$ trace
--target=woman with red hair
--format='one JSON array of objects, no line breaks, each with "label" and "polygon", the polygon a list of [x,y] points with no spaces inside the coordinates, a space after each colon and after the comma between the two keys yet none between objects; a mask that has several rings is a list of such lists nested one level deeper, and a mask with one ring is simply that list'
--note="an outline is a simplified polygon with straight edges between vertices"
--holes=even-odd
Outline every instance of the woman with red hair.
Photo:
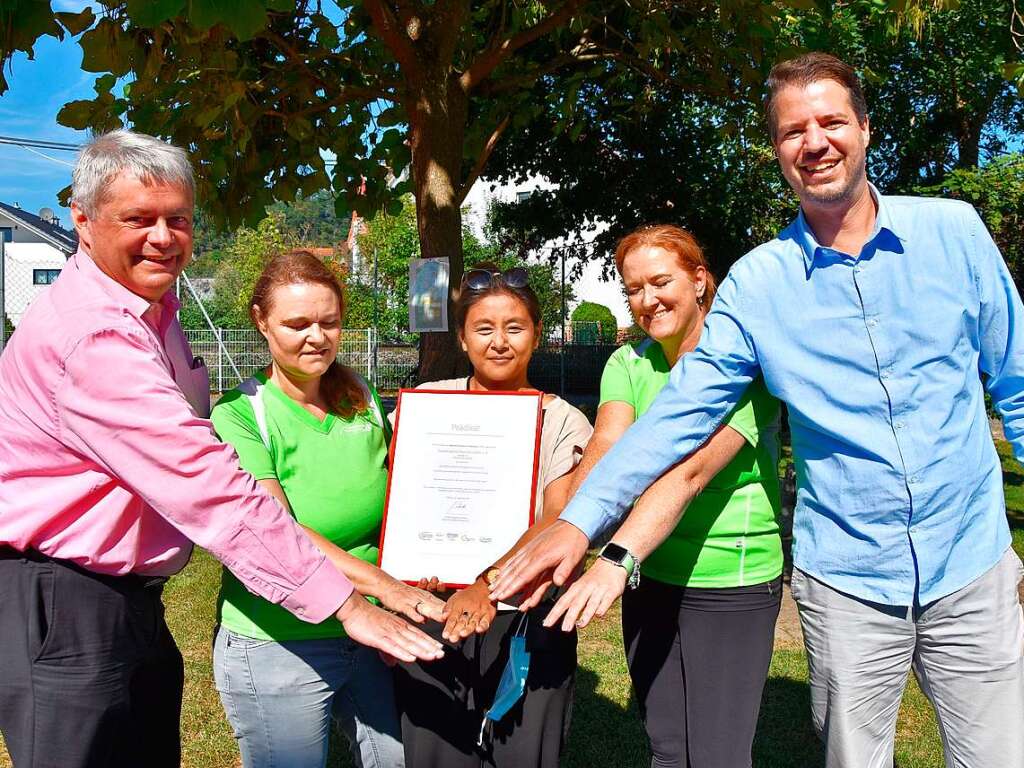
[{"label": "woman with red hair", "polygon": [[[751,766],[751,747],[773,645],[774,628],[780,605],[783,560],[777,515],[780,507],[777,468],[779,407],[759,379],[752,383],[741,403],[706,444],[677,467],[679,483],[673,483],[674,500],[685,511],[675,530],[642,563],[613,539],[589,571],[568,590],[552,613],[566,613],[562,629],[585,625],[595,613],[601,614],[621,594],[623,633],[629,669],[652,750],[652,767],[742,768]],[[632,314],[648,338],[619,348],[610,358],[603,373],[595,430],[576,475],[574,490],[608,449],[649,406],[667,381],[675,363],[696,347],[717,286],[697,241],[679,226],[642,226],[619,243],[615,256]]]}]

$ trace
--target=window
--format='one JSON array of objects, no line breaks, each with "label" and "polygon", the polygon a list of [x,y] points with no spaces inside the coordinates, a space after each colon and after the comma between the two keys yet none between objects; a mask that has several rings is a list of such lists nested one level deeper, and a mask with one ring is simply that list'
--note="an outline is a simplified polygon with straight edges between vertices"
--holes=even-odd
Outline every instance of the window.
[{"label": "window", "polygon": [[33,285],[49,285],[60,275],[60,269],[33,269]]},{"label": "window", "polygon": [[7,243],[12,242],[13,236],[13,229],[10,227],[0,227],[0,236],[2,236],[2,242]]},{"label": "window", "polygon": [[521,191],[516,194],[517,199],[517,203],[522,203],[529,199],[532,193],[528,191]]}]

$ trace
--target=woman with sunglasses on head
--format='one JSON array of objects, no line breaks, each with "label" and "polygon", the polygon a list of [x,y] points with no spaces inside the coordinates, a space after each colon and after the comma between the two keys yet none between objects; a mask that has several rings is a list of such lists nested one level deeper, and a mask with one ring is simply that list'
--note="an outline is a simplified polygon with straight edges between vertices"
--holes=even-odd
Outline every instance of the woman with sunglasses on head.
[{"label": "woman with sunglasses on head", "polygon": [[[411,768],[556,767],[564,743],[576,664],[576,636],[542,628],[541,622],[551,603],[545,603],[523,615],[511,606],[495,606],[488,597],[487,574],[539,531],[555,520],[567,502],[572,475],[593,429],[580,411],[554,395],[544,395],[535,513],[536,523],[505,556],[481,573],[474,584],[447,596],[445,638],[461,645],[447,649],[445,659],[432,664],[402,664],[395,671],[407,765]],[[542,337],[540,303],[528,283],[526,269],[516,268],[502,272],[487,263],[465,274],[455,309],[459,340],[474,370],[470,376],[421,384],[424,389],[495,391],[533,390],[526,376],[529,362]],[[523,647],[530,654],[524,695],[499,683],[511,656],[513,667],[522,660]],[[508,710],[501,718],[482,727],[485,712],[492,707]]]},{"label": "woman with sunglasses on head", "polygon": [[[390,430],[374,388],[336,360],[344,308],[342,289],[336,278],[314,255],[300,251],[273,258],[257,281],[250,305],[251,318],[268,343],[272,365],[222,397],[210,416],[220,438],[235,447],[241,465],[290,511],[336,567],[348,576],[362,594],[377,598],[384,606],[420,624],[426,614],[440,620],[443,604],[433,596],[395,580],[375,567],[387,478],[386,460]],[[219,624],[214,647],[214,679],[239,744],[244,768],[322,768],[326,762],[332,714],[349,736],[357,766],[364,768],[400,768],[404,758],[390,672],[374,650],[354,642],[336,620],[313,625],[300,621],[280,607],[250,593],[225,568],[218,605]],[[419,636],[431,646],[436,643],[397,617],[360,600],[380,632]]]},{"label": "woman with sunglasses on head", "polygon": [[[783,558],[777,517],[780,507],[778,477],[778,404],[759,379],[753,382],[739,405],[705,444],[651,487],[636,505],[657,504],[682,512],[676,529],[658,532],[627,518],[590,569],[564,592],[548,620],[562,619],[563,630],[586,625],[594,615],[603,615],[617,597],[622,596],[622,625],[628,666],[652,750],[651,767],[748,768],[761,699],[771,657],[775,623],[780,607]],[[620,348],[610,358],[603,373],[595,433],[574,480],[574,488],[658,395],[677,361],[696,347],[716,286],[699,245],[689,233],[676,226],[655,226],[638,228],[619,243],[615,256],[633,317],[649,338]]]}]

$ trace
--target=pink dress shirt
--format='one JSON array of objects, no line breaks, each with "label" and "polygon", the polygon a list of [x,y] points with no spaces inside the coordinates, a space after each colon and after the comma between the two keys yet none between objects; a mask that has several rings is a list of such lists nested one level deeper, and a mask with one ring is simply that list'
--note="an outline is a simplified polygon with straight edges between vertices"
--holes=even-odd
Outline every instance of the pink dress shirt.
[{"label": "pink dress shirt", "polygon": [[172,575],[186,565],[194,542],[213,553],[252,591],[315,624],[331,616],[352,592],[352,583],[335,569],[278,503],[241,470],[233,449],[215,438],[208,417],[209,393],[206,368],[194,360],[175,315],[178,305],[171,292],[152,305],[102,273],[90,256],[80,250],[25,314],[0,359],[0,542],[23,552],[29,548],[103,574]]}]

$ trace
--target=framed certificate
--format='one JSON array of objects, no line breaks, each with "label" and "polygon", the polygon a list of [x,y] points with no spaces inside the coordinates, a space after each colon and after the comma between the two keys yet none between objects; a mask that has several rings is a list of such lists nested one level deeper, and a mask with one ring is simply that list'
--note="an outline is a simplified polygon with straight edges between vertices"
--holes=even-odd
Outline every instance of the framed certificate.
[{"label": "framed certificate", "polygon": [[533,523],[543,398],[540,392],[496,392],[409,390],[399,392],[380,547],[379,567],[398,579],[410,583],[433,576],[453,587],[465,587],[512,546]]}]

